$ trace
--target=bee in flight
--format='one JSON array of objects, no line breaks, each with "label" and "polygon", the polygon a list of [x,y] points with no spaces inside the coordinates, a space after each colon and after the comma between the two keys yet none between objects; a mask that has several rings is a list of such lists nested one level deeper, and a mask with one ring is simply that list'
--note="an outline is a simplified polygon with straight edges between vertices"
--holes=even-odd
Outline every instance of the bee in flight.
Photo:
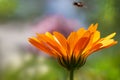
[{"label": "bee in flight", "polygon": [[74,5],[78,7],[83,7],[87,8],[83,2],[75,2],[74,0],[73,5]]}]

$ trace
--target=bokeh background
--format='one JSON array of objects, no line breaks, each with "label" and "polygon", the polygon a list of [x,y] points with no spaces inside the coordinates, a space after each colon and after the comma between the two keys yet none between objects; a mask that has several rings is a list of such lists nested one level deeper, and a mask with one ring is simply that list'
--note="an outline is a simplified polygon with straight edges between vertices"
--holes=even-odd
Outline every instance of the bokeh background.
[{"label": "bokeh background", "polygon": [[[78,28],[83,27],[87,28],[91,23],[99,23],[99,25],[98,29],[101,33],[102,37],[104,37],[113,32],[115,32],[118,34],[114,37],[118,42],[120,41],[120,0],[0,0],[0,80],[68,80],[68,74],[67,70],[61,67],[56,60],[51,57],[47,55],[30,45],[27,39],[32,36],[35,35],[36,32],[43,33],[47,31],[51,32],[56,30],[62,33],[66,36],[72,31],[75,30],[80,29]],[[105,49],[89,56],[85,65],[77,71],[75,73],[75,80],[120,80],[120,42],[118,44],[108,49]],[[77,7],[73,5],[73,1],[81,1],[83,2],[85,6],[81,8]]]}]

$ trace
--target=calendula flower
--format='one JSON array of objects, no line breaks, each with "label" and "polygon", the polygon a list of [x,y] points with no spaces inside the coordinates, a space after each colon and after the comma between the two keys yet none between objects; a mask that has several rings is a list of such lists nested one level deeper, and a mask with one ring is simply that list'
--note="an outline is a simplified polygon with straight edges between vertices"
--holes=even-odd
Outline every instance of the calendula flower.
[{"label": "calendula flower", "polygon": [[69,36],[67,38],[62,35],[61,33],[57,32],[53,32],[53,34],[52,34],[48,32],[47,32],[44,34],[38,34],[38,32],[36,37],[33,37],[29,38],[29,42],[36,47],[41,50],[52,56],[58,60],[61,65],[69,70],[74,70],[84,65],[86,60],[88,56],[94,52],[95,52],[104,48],[107,48],[116,44],[118,42],[113,39],[112,39],[115,35],[117,33],[113,33],[107,36],[108,37],[100,38],[100,33],[97,29],[98,24],[93,25],[92,23],[89,28],[87,30],[83,28],[81,28],[78,30],[74,32],[71,32]]}]

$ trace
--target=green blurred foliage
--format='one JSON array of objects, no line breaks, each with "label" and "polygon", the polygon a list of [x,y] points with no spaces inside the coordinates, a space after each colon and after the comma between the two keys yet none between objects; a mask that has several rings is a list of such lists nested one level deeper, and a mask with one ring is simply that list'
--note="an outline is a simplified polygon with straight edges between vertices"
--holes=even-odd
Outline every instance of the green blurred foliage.
[{"label": "green blurred foliage", "polygon": [[17,6],[17,0],[0,0],[0,18],[5,18],[11,16],[14,12]]},{"label": "green blurred foliage", "polygon": [[[92,0],[91,3],[90,7],[89,5],[90,9],[92,4],[93,5],[95,6],[91,7],[94,8],[89,10],[84,11],[88,13],[85,14],[87,15],[87,19],[86,19],[88,24],[95,23],[99,23],[99,27],[98,27],[104,37],[107,33],[108,34],[112,32],[116,32],[118,33],[117,36],[118,38],[120,30],[119,27],[120,22],[119,24],[120,18],[119,14],[120,12],[120,4],[119,6],[120,1],[118,0],[99,0],[101,1],[96,0],[96,4],[94,0]],[[93,4],[92,3],[93,1]]]}]

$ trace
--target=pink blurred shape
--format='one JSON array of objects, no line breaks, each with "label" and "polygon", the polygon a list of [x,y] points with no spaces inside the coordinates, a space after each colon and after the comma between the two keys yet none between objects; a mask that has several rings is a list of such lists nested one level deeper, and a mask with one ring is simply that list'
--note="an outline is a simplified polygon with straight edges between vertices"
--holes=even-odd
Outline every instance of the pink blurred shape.
[{"label": "pink blurred shape", "polygon": [[61,33],[65,36],[68,36],[70,32],[74,30],[75,27],[78,27],[78,25],[77,21],[73,20],[67,19],[64,17],[59,15],[55,15],[53,16],[48,16],[39,21],[35,26],[34,24],[33,32],[37,33],[35,32],[40,33],[44,33],[48,31],[49,32],[57,31]]}]

